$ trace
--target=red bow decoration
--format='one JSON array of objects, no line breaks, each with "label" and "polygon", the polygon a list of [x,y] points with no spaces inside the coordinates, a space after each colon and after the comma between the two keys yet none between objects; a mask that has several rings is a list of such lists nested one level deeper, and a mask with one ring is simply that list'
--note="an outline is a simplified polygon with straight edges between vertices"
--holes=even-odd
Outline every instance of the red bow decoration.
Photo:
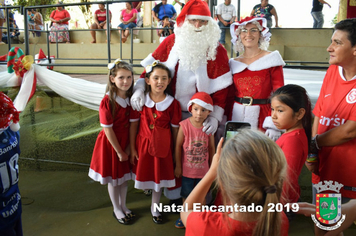
[{"label": "red bow decoration", "polygon": [[15,73],[17,76],[22,78],[27,71],[26,67],[25,69],[23,64],[20,58],[19,60],[18,58],[17,63],[16,61],[13,65],[13,69]]}]

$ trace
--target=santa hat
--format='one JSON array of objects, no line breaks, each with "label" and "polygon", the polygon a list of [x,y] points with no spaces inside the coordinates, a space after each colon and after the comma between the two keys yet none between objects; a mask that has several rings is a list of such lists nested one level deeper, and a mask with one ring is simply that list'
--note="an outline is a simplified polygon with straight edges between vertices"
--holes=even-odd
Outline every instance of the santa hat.
[{"label": "santa hat", "polygon": [[10,129],[15,132],[19,130],[20,127],[18,123],[19,121],[19,113],[15,107],[11,99],[6,95],[2,92],[0,92],[0,129],[5,129],[10,126]]},{"label": "santa hat", "polygon": [[187,17],[187,19],[194,19],[207,20],[211,19],[211,13],[208,5],[205,1],[201,0],[190,0],[183,8],[176,20],[177,24],[178,27],[182,25]]},{"label": "santa hat", "polygon": [[[40,47],[39,53],[35,55],[35,60],[36,64],[48,64],[50,63],[47,56],[45,54],[41,48]],[[54,64],[55,59],[54,61],[55,56],[50,56],[51,63]],[[53,70],[53,66],[47,66],[47,69]],[[45,59],[47,60],[44,60]]]},{"label": "santa hat", "polygon": [[213,101],[210,95],[205,92],[199,92],[195,94],[194,94],[188,103],[187,106],[188,111],[191,112],[191,107],[193,103],[201,106],[208,110],[213,111]]},{"label": "santa hat", "polygon": [[239,22],[235,22],[232,24],[230,26],[231,41],[234,45],[236,43],[239,36],[237,31],[239,27],[240,26],[244,26],[250,23],[254,22],[258,22],[259,24],[262,28],[262,30],[260,30],[262,36],[266,42],[269,42],[272,34],[269,32],[269,28],[267,26],[267,20],[264,18],[263,18],[251,16],[250,17],[246,17],[240,21]]}]

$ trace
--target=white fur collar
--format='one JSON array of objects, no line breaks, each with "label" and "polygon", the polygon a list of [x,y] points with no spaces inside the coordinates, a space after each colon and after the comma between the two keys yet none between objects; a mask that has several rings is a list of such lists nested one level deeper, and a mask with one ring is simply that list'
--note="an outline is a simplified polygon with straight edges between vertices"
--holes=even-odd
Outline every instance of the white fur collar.
[{"label": "white fur collar", "polygon": [[248,65],[239,61],[234,60],[233,58],[229,60],[229,64],[231,69],[232,74],[235,74],[240,72],[247,68],[251,71],[257,71],[273,67],[280,66],[284,66],[285,64],[281,56],[277,50],[272,52],[271,53],[260,58],[252,63]]},{"label": "white fur collar", "polygon": [[146,99],[145,106],[151,108],[153,108],[155,105],[156,110],[160,111],[164,111],[171,105],[174,100],[175,99],[171,96],[167,94],[166,93],[166,97],[163,101],[156,103],[150,98],[149,93],[146,94]]},{"label": "white fur collar", "polygon": [[[124,99],[119,96],[115,96],[115,100],[117,104],[118,103],[121,107],[125,108],[128,106],[126,105],[130,106],[130,99],[128,98]],[[110,96],[110,93],[109,92],[105,93],[109,96]]]}]

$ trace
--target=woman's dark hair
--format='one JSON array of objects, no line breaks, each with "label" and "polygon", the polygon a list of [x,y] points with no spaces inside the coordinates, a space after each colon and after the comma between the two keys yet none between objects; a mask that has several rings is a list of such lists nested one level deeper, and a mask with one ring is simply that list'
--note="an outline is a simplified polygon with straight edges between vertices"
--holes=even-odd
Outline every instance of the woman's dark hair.
[{"label": "woman's dark hair", "polygon": [[305,89],[302,87],[298,85],[293,84],[289,84],[279,88],[275,91],[271,97],[272,100],[272,98],[276,98],[281,102],[285,104],[291,108],[294,112],[298,112],[301,108],[305,108],[305,113],[303,118],[302,119],[302,124],[308,139],[308,144],[310,144],[311,138],[311,124],[312,118],[311,103],[308,95]]},{"label": "woman's dark hair", "polygon": [[356,18],[352,18],[350,19],[346,19],[339,22],[335,25],[335,30],[339,30],[344,31],[348,33],[348,38],[351,43],[351,45],[352,47],[356,45]]},{"label": "woman's dark hair", "polygon": [[127,2],[125,3],[129,3],[131,7],[132,9],[133,7],[133,6],[132,2]]},{"label": "woman's dark hair", "polygon": [[[146,78],[150,78],[150,76],[155,69],[162,69],[166,71],[168,75],[168,78],[172,79],[171,73],[168,67],[161,63],[156,64],[158,65],[153,66],[151,71],[148,74],[146,71]],[[171,89],[171,85],[169,83],[168,85],[164,92],[169,95],[174,96]],[[146,87],[145,91],[148,92],[152,91],[151,90],[151,86],[146,83]]]}]

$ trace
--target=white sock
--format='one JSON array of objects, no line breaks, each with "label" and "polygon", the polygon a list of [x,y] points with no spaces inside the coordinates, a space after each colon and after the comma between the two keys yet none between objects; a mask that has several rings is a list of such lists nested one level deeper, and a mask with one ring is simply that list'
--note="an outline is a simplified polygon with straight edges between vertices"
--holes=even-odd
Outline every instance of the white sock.
[{"label": "white sock", "polygon": [[127,188],[128,190],[127,182],[125,182],[119,186],[120,190],[119,200],[122,211],[126,214],[131,213],[131,212],[126,206]]},{"label": "white sock", "polygon": [[114,211],[114,213],[118,219],[124,218],[125,216],[125,215],[122,210],[120,204],[120,190],[119,186],[113,186],[113,185],[109,183],[108,186],[108,190],[111,201],[113,205]]},{"label": "white sock", "polygon": [[157,192],[154,190],[152,190],[152,197],[151,208],[151,212],[152,216],[159,216],[161,215],[160,212],[157,211],[156,213],[154,210],[154,206],[155,204],[159,204],[160,200],[161,194],[162,191]]}]

